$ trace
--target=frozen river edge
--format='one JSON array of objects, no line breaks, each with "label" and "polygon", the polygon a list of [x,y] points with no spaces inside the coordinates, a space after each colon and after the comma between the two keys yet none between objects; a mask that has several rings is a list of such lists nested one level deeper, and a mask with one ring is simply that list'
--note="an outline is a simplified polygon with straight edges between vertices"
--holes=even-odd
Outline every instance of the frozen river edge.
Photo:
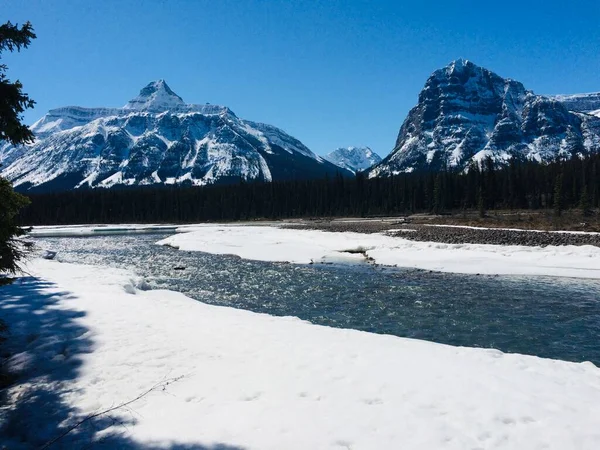
[{"label": "frozen river edge", "polygon": [[[434,271],[465,274],[547,276],[600,279],[600,247],[593,245],[549,245],[545,246],[431,242],[409,239],[412,228],[391,229],[378,233],[369,233],[346,231],[324,231],[301,226],[281,228],[289,224],[278,222],[257,223],[174,225],[149,225],[145,224],[58,226],[36,227],[30,233],[30,237],[82,237],[127,234],[164,234],[169,236],[157,243],[188,251],[201,251],[214,254],[232,254],[246,259],[275,262],[287,262],[303,264],[318,263],[373,263],[384,266],[420,269]],[[555,232],[554,234],[595,237],[597,233],[569,232]],[[523,232],[530,235],[545,234],[535,230],[509,230]],[[377,225],[373,220],[366,224]],[[441,229],[445,227],[423,227]],[[453,227],[469,229],[473,227]]]}]

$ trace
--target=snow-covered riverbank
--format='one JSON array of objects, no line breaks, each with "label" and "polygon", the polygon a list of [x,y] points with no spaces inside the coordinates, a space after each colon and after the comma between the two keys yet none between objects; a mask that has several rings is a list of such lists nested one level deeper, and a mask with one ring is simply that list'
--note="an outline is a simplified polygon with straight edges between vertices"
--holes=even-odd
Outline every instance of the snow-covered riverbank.
[{"label": "snow-covered riverbank", "polygon": [[[182,377],[164,389],[155,390],[127,407],[112,412],[110,420],[95,423],[120,435],[109,440],[113,448],[218,448],[285,449],[328,448],[378,449],[397,448],[425,449],[504,448],[596,449],[600,444],[600,370],[589,363],[577,364],[487,350],[453,347],[427,342],[312,325],[293,318],[275,317],[199,303],[175,292],[137,290],[135,277],[125,271],[36,260],[28,267],[32,275],[0,290],[0,312],[12,329],[11,343],[22,347],[12,360],[26,384],[10,390],[21,411],[4,410],[1,417],[12,420],[12,432],[29,440],[21,447],[39,446],[59,432],[51,423],[62,419],[64,426],[86,415],[131,400],[162,381]],[[34,408],[25,404],[27,387],[42,389]],[[10,448],[20,448],[13,435],[4,434],[3,441]],[[78,439],[88,440],[94,429],[80,426]]]},{"label": "snow-covered riverbank", "polygon": [[267,261],[286,261],[296,263],[354,261],[362,261],[367,257],[382,265],[404,267],[455,273],[517,275],[541,275],[588,278],[600,278],[600,248],[593,246],[557,246],[537,247],[475,244],[447,244],[415,241],[381,234],[368,234],[268,227],[238,226],[202,226],[193,231],[170,236],[158,243],[165,245],[170,245],[186,251],[200,251],[217,254],[234,254],[243,258]]}]

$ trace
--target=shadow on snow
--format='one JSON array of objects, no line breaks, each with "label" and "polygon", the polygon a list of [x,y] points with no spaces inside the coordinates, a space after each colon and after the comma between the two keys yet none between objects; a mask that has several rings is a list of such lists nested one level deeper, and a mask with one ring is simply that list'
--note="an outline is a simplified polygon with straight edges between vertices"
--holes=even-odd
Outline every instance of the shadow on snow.
[{"label": "shadow on snow", "polygon": [[[78,377],[82,364],[82,356],[95,350],[90,331],[77,320],[84,316],[85,312],[67,309],[61,304],[60,299],[75,298],[70,292],[58,292],[56,285],[33,277],[21,277],[12,284],[0,287],[0,317],[8,326],[7,340],[0,348],[1,371],[8,371],[12,384],[0,391],[0,448],[21,449],[43,448],[49,442],[61,435],[71,426],[85,419],[86,415],[69,405],[65,400],[66,394],[76,396],[84,393],[75,391],[73,381]],[[237,450],[241,448],[222,444],[211,445],[170,443],[164,444],[148,444],[136,442],[127,436],[127,427],[136,423],[134,418],[124,419],[120,416],[103,415],[86,422],[47,448],[52,449],[66,448],[73,449],[106,448],[132,449],[225,450]]]}]

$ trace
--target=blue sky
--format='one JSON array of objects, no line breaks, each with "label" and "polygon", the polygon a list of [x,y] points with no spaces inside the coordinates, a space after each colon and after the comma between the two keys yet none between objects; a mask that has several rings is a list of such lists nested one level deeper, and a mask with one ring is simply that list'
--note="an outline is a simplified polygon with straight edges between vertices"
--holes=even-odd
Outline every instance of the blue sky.
[{"label": "blue sky", "polygon": [[274,124],[298,138],[319,155],[340,146],[368,145],[384,157],[392,149],[400,126],[431,72],[462,56],[501,75],[519,80],[536,93],[571,93],[600,91],[600,4],[599,0],[548,1],[399,1],[329,0],[323,1],[243,0],[179,1],[3,0],[0,21],[33,22],[38,38],[27,51],[3,57],[12,79],[19,78],[38,105],[24,116],[30,124],[51,108],[69,105],[92,106],[122,106],[151,80],[165,78],[172,89],[187,102],[228,105],[239,117]]}]

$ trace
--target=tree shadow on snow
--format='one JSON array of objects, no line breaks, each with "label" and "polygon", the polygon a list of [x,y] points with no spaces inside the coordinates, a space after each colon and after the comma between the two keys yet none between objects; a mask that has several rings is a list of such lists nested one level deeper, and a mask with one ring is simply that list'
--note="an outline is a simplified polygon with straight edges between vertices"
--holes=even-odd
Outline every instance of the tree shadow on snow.
[{"label": "tree shadow on snow", "polygon": [[[59,300],[74,297],[70,292],[58,292],[56,285],[33,277],[21,277],[12,284],[0,287],[0,317],[8,326],[7,340],[0,347],[0,370],[9,376],[2,379],[9,385],[3,389],[0,385],[0,449],[31,449],[44,448],[50,442],[60,436],[73,425],[86,418],[84,414],[69,405],[65,400],[65,395],[77,396],[84,394],[74,391],[73,382],[78,376],[82,365],[82,356],[93,351],[94,347],[90,331],[77,320],[86,314],[81,311],[66,309]],[[213,450],[239,450],[242,448],[221,444],[212,445],[168,443],[163,445],[138,443],[127,437],[127,426],[135,423],[133,418],[123,420],[121,416],[101,415],[82,424],[52,444],[49,449],[73,449],[106,448],[140,450],[144,449]]]}]

